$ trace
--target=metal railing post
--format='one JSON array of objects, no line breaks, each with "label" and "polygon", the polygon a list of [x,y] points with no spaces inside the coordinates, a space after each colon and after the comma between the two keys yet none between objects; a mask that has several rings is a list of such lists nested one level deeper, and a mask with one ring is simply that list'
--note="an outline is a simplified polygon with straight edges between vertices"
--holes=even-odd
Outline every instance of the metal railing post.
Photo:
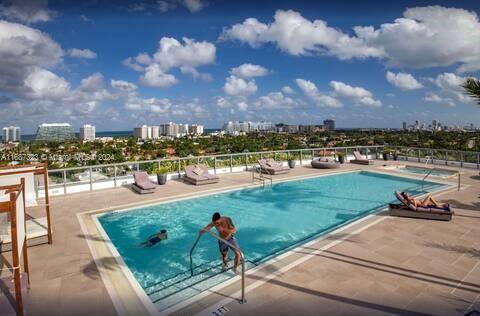
[{"label": "metal railing post", "polygon": [[477,169],[480,169],[480,153],[477,153]]},{"label": "metal railing post", "polygon": [[64,195],[68,194],[67,193],[67,181],[66,170],[64,170],[63,173],[63,181]]},{"label": "metal railing post", "polygon": [[234,156],[230,155],[230,173],[234,172],[233,171],[233,157]]},{"label": "metal railing post", "polygon": [[463,161],[464,155],[463,157],[463,152],[460,152],[460,167],[463,167]]},{"label": "metal railing post", "polygon": [[117,187],[117,167],[118,166],[114,165],[114,187]]},{"label": "metal railing post", "polygon": [[300,155],[299,153],[300,161],[300,165],[303,165],[303,150],[300,150]]},{"label": "metal railing post", "polygon": [[245,160],[245,167],[248,172],[248,166],[247,155],[249,154],[245,153],[245,158],[244,156]]},{"label": "metal railing post", "polygon": [[445,151],[445,165],[448,165],[448,153],[449,152]]},{"label": "metal railing post", "polygon": [[178,179],[182,178],[181,177],[181,161],[182,160],[178,159],[178,169],[177,167],[178,175]]},{"label": "metal railing post", "polygon": [[217,174],[217,162],[216,158],[217,158],[215,155],[214,160],[214,174]]},{"label": "metal railing post", "polygon": [[420,154],[420,150],[418,148],[417,150],[417,154],[418,162],[421,162]]},{"label": "metal railing post", "polygon": [[461,183],[461,174],[462,173],[458,172],[458,182],[457,191],[460,191]]},{"label": "metal railing post", "polygon": [[92,169],[90,166],[89,171],[89,177],[90,187],[90,191],[93,191],[93,187],[92,176]]}]

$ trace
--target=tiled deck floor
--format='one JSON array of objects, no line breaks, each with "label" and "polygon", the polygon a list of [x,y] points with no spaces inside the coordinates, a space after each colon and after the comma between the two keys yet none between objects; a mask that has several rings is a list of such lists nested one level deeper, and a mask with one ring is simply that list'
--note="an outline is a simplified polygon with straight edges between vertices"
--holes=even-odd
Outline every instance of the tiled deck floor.
[{"label": "tiled deck floor", "polygon": [[[462,183],[470,186],[459,192],[451,192],[441,196],[441,200],[449,200],[455,207],[456,214],[451,222],[443,222],[398,218],[388,218],[322,252],[317,251],[312,258],[247,293],[248,303],[241,305],[233,301],[225,304],[231,315],[273,314],[282,315],[306,314],[310,315],[327,314],[426,314],[441,315],[462,314],[468,309],[473,307],[480,308],[480,178],[477,171],[463,170]],[[171,198],[179,194],[193,194],[206,190],[219,190],[226,187],[248,185],[251,181],[251,173],[222,174],[220,184],[198,187],[172,181],[152,195],[137,195],[127,188],[123,188],[62,196],[53,198],[52,203],[54,229],[54,244],[29,247],[31,286],[27,299],[26,308],[29,315],[115,315],[115,309],[101,279],[86,242],[91,237],[83,235],[75,213],[136,203],[143,203],[147,200]],[[212,294],[203,301],[181,311],[186,315],[200,310],[225,299],[224,295]],[[325,171],[297,167],[290,175],[285,177],[319,174]],[[0,297],[0,315],[12,313],[4,297]],[[343,168],[373,168],[346,164]],[[249,276],[248,285],[255,281],[256,276]],[[314,250],[305,247],[301,252],[309,253]],[[3,253],[4,259],[9,260],[9,253]],[[32,214],[40,211],[31,209]]]}]

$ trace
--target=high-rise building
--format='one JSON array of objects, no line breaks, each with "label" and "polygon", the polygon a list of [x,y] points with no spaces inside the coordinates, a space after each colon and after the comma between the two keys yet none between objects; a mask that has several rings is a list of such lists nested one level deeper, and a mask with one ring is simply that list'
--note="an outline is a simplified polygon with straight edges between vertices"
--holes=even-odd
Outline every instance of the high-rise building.
[{"label": "high-rise building", "polygon": [[407,130],[407,122],[403,122],[402,126],[403,128],[403,130]]},{"label": "high-rise building", "polygon": [[160,135],[164,136],[177,137],[179,133],[179,125],[172,122],[168,122],[170,123],[160,124],[159,129]]},{"label": "high-rise building", "polygon": [[143,126],[134,128],[133,132],[133,136],[138,139],[148,139],[148,126],[144,125]]},{"label": "high-rise building", "polygon": [[20,131],[20,127],[12,126],[8,126],[10,127],[4,127],[3,129],[3,133],[2,138],[3,142],[17,142],[21,140]]},{"label": "high-rise building", "polygon": [[154,139],[158,139],[160,137],[159,128],[160,130],[159,126],[153,126],[148,128],[151,129],[151,138]]},{"label": "high-rise building", "polygon": [[330,119],[328,119],[323,121],[324,129],[328,131],[334,131],[335,129],[335,121]]},{"label": "high-rise building", "polygon": [[158,126],[152,126],[142,125],[144,126],[134,128],[133,132],[133,136],[138,139],[146,140],[153,139],[158,139],[160,136],[160,127]]},{"label": "high-rise building", "polygon": [[438,125],[437,124],[437,120],[432,120],[432,128],[433,130],[437,130]]},{"label": "high-rise building", "polygon": [[96,131],[95,126],[94,126],[87,124],[80,127],[80,140],[85,141],[91,141],[95,140],[96,135]]},{"label": "high-rise building", "polygon": [[37,131],[35,139],[37,141],[60,141],[71,140],[75,138],[75,134],[72,126],[68,123],[56,123],[48,124],[44,123],[39,125]]},{"label": "high-rise building", "polygon": [[187,124],[177,124],[178,128],[178,136],[184,136],[188,134],[189,132],[189,125]]},{"label": "high-rise building", "polygon": [[189,134],[194,135],[202,135],[204,131],[204,127],[203,125],[195,124],[191,124],[189,127]]},{"label": "high-rise building", "polygon": [[270,122],[260,121],[261,122],[241,121],[236,121],[234,122],[230,121],[224,124],[222,129],[226,132],[231,134],[234,133],[244,132],[249,133],[247,132],[264,131],[271,131],[275,130],[275,126]]}]

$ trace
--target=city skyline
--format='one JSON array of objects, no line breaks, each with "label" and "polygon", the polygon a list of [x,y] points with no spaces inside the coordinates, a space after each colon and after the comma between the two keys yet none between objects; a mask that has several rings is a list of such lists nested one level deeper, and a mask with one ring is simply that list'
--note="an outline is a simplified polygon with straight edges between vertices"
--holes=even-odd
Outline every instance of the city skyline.
[{"label": "city skyline", "polygon": [[256,8],[253,2],[181,1],[163,1],[88,3],[73,5],[60,2],[12,1],[0,6],[0,68],[8,80],[0,81],[0,125],[19,126],[24,134],[32,134],[41,122],[69,121],[76,131],[87,122],[96,126],[99,131],[125,131],[132,127],[171,121],[196,122],[208,128],[220,128],[225,121],[265,120],[290,124],[317,124],[326,119],[335,119],[337,128],[400,128],[403,121],[419,120],[429,122],[435,119],[449,125],[480,125],[479,108],[463,92],[459,86],[466,77],[479,77],[480,25],[478,14],[480,6],[477,2],[430,1],[384,4],[348,1],[341,4],[279,1],[265,3]]}]

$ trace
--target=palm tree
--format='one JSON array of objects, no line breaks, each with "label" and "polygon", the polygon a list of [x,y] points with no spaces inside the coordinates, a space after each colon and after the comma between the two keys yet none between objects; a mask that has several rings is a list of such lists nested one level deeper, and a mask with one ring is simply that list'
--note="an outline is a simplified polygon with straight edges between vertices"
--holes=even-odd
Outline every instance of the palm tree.
[{"label": "palm tree", "polygon": [[463,84],[462,85],[462,86],[465,90],[466,94],[475,99],[478,104],[480,105],[480,80],[473,78],[467,78]]}]

